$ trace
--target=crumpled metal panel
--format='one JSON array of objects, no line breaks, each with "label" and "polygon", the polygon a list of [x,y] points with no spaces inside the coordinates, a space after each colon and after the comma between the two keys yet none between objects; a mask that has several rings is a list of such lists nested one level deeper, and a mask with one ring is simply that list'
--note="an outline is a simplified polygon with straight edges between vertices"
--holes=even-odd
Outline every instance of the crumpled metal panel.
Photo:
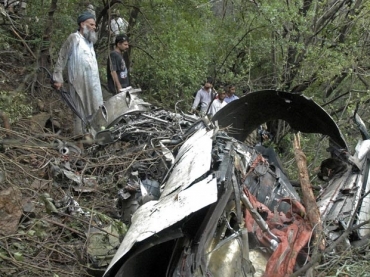
[{"label": "crumpled metal panel", "polygon": [[[229,240],[225,234],[239,226],[240,208],[238,185],[244,184],[250,187],[250,197],[255,200],[253,208],[265,216],[262,220],[267,224],[271,232],[265,232],[250,215],[245,217],[247,229],[263,244],[273,251],[266,272],[280,276],[293,272],[296,256],[309,241],[312,232],[297,194],[277,161],[273,161],[267,152],[259,156],[266,159],[256,159],[256,149],[249,148],[226,135],[222,135],[218,128],[214,131],[208,131],[202,123],[189,128],[195,134],[185,141],[178,153],[172,167],[168,172],[163,185],[164,189],[159,200],[149,202],[138,209],[132,218],[132,224],[119,249],[110,264],[104,276],[111,276],[118,267],[125,268],[146,265],[137,261],[137,249],[144,246],[148,249],[159,245],[151,243],[153,238],[166,236],[165,232],[182,225],[191,213],[197,221],[193,221],[191,226],[199,226],[191,237],[187,237],[188,233],[181,233],[177,238],[180,242],[175,248],[171,255],[175,253],[174,260],[169,259],[164,265],[174,275],[180,272],[184,276],[202,276],[211,272],[203,270],[214,269],[215,275],[230,276],[234,274],[234,268],[240,269],[239,262],[235,257],[239,257],[246,248],[239,250],[236,237]],[[346,144],[337,126],[327,114],[310,99],[297,95],[274,91],[262,91],[248,96],[225,107],[219,122],[221,127],[231,126],[241,132],[233,137],[241,139],[259,124],[272,119],[282,119],[288,121],[293,128],[308,132],[318,132],[329,135],[340,147],[346,148]],[[355,208],[361,197],[361,193],[369,189],[370,183],[367,179],[369,168],[365,159],[358,159],[369,155],[361,153],[357,158],[361,164],[358,172],[348,170],[343,176],[332,179],[320,197],[318,204],[329,239],[337,238],[345,228],[349,219],[357,212]],[[358,220],[362,222],[369,217],[370,200],[364,199]],[[206,260],[207,250],[212,250],[215,235],[219,235],[220,243],[213,249],[214,259]],[[232,219],[224,219],[226,209],[235,209]],[[237,199],[232,208],[225,204],[228,199]],[[222,195],[222,188],[229,194],[223,199],[216,199]],[[192,275],[192,269],[201,270],[201,275]],[[281,203],[286,204],[287,209],[277,209]],[[229,228],[228,232],[221,228],[220,222]],[[264,102],[264,110],[260,109],[260,102]],[[272,243],[273,236],[280,238]],[[225,242],[224,248],[217,246]],[[132,263],[125,267],[130,258]],[[199,210],[206,214],[196,214]],[[253,183],[257,176],[259,182]],[[230,256],[226,263],[224,257]],[[263,196],[260,201],[256,196]],[[176,256],[181,251],[181,257]],[[185,263],[187,268],[183,270]]]},{"label": "crumpled metal panel", "polygon": [[210,170],[211,162],[212,139],[213,131],[208,131],[205,129],[200,129],[191,137],[186,141],[180,149],[175,161],[175,165],[170,173],[170,176],[166,182],[161,197],[166,196],[179,188],[183,191],[196,180]]},{"label": "crumpled metal panel", "polygon": [[[369,157],[370,149],[370,140],[365,140],[358,143],[356,147],[356,152],[355,154],[359,161],[362,161],[362,165],[361,169],[363,173],[361,178],[363,185],[362,194],[370,192],[370,161]],[[361,201],[361,205],[358,214],[358,218],[357,223],[361,223],[370,220],[370,196],[368,193]],[[359,229],[357,233],[360,239],[370,237],[370,224],[368,223],[363,226]]]},{"label": "crumpled metal panel", "polygon": [[[358,188],[357,180],[357,176],[352,174],[350,170],[349,170],[340,178],[333,179],[328,185],[323,192],[319,197],[317,203],[322,219],[325,220],[329,216],[335,219],[339,217],[344,198],[349,197],[341,195],[341,189],[344,183],[351,184],[353,185],[352,189]],[[338,210],[335,212],[333,211]]]},{"label": "crumpled metal panel", "polygon": [[[211,141],[212,132],[208,132],[204,129],[199,129],[180,149],[175,164],[170,177],[166,183],[166,188],[158,201],[151,201],[143,205],[133,214],[131,226],[109,266],[104,276],[109,276],[109,272],[114,264],[120,260],[133,246],[137,242],[142,241],[169,227],[183,219],[187,216],[217,201],[217,180],[212,175],[204,176],[210,170],[212,139]],[[201,176],[206,177],[191,187],[188,186]],[[202,159],[198,158],[201,154]]]},{"label": "crumpled metal panel", "polygon": [[269,163],[270,159],[266,151],[265,157],[258,153],[254,154],[249,164],[249,171],[244,182],[250,192],[255,195],[260,202],[267,206],[272,210],[277,209],[277,211],[287,212],[292,209],[290,204],[281,200],[286,198],[293,199],[300,201],[300,197],[292,186],[288,179],[278,166],[271,167]]},{"label": "crumpled metal panel", "polygon": [[[317,204],[324,224],[327,226],[326,231],[329,238],[333,240],[340,236],[349,226],[348,226],[352,217],[356,217],[355,225],[370,219],[370,195],[368,195],[363,199],[361,199],[363,194],[370,190],[369,170],[369,161],[363,158],[367,155],[367,143],[365,143],[365,147],[361,147],[362,142],[359,142],[356,148],[356,153],[349,160],[355,159],[356,161],[357,170],[349,169],[340,177],[336,177],[331,180],[318,198]],[[369,223],[358,230],[357,232],[358,240],[370,235]],[[361,155],[361,159],[357,158]],[[359,209],[355,209],[359,205]]]},{"label": "crumpled metal panel", "polygon": [[107,101],[95,112],[90,121],[91,127],[97,132],[101,131],[112,126],[118,122],[124,114],[135,112],[142,112],[147,111],[150,104],[145,102],[137,96],[141,89],[129,89],[113,96]]},{"label": "crumpled metal panel", "polygon": [[217,183],[215,178],[211,175],[201,181],[196,185],[182,191],[175,195],[168,195],[167,197],[163,197],[158,201],[152,201],[148,202],[139,208],[134,214],[132,218],[132,224],[124,238],[120,246],[110,264],[106,272],[109,272],[110,268],[131,249],[135,242],[142,241],[147,238],[154,235],[181,220],[190,214],[200,209],[217,201]]},{"label": "crumpled metal panel", "polygon": [[[370,220],[370,199],[369,195],[363,199],[362,202],[358,215],[358,221],[360,222],[364,222],[368,220]],[[360,238],[360,239],[369,237],[370,235],[370,224],[368,223],[367,223],[358,230],[358,234]],[[365,187],[364,192],[366,192],[370,191],[370,178],[367,177],[366,183]],[[367,176],[369,176],[369,172],[368,171]]]}]

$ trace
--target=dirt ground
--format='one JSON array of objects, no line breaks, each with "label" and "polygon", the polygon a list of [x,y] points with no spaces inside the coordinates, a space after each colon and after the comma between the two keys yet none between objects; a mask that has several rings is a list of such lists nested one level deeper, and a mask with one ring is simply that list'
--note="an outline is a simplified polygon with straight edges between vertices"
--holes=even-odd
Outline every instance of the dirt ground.
[{"label": "dirt ground", "polygon": [[[116,201],[121,178],[131,157],[123,154],[124,144],[98,149],[86,142],[82,153],[69,152],[66,156],[58,150],[57,143],[67,143],[72,146],[76,142],[72,135],[72,123],[73,113],[50,86],[50,81],[44,73],[40,73],[29,65],[33,64],[33,59],[28,53],[15,50],[0,51],[0,79],[2,96],[6,92],[13,96],[23,92],[27,98],[26,104],[32,107],[33,113],[12,123],[8,113],[2,113],[0,124],[0,276],[100,276],[112,257],[112,249],[117,246],[125,231],[125,226],[117,220],[119,216]],[[112,248],[103,250],[100,242],[107,239],[114,242]],[[111,96],[104,92],[105,100]],[[111,162],[106,163],[108,155]],[[10,128],[6,125],[9,119]]]}]

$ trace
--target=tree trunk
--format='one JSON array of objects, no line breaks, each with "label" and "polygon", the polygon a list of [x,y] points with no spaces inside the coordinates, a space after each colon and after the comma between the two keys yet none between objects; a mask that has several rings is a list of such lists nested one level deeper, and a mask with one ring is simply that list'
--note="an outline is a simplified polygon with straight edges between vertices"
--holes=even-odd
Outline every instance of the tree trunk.
[{"label": "tree trunk", "polygon": [[[140,6],[141,2],[139,0],[135,0],[130,13],[130,17],[128,21],[129,23],[129,24],[127,32],[129,35],[132,29],[133,29],[137,22],[138,17],[140,12]],[[126,64],[126,65],[129,69],[131,66],[131,61],[129,57],[131,56],[131,48],[130,48],[124,53],[124,57]]]},{"label": "tree trunk", "polygon": [[50,8],[48,14],[48,20],[44,31],[43,36],[42,42],[40,50],[40,55],[39,62],[40,66],[47,67],[50,63],[50,53],[49,49],[50,45],[50,39],[53,26],[53,20],[54,12],[55,12],[57,8],[57,4],[58,0],[52,0],[50,6]]}]

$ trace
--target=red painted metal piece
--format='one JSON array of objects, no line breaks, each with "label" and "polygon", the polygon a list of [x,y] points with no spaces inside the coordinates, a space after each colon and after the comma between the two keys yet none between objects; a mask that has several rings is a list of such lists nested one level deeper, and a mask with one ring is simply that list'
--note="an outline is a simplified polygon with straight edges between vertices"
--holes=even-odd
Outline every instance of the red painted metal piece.
[{"label": "red painted metal piece", "polygon": [[[300,252],[308,243],[312,234],[312,228],[310,223],[305,216],[306,212],[304,206],[296,200],[290,199],[286,199],[280,200],[290,203],[293,209],[286,213],[276,211],[272,212],[268,207],[258,201],[255,196],[250,193],[247,188],[244,188],[244,192],[249,199],[253,206],[260,214],[265,214],[264,218],[272,233],[280,239],[277,247],[272,254],[268,261],[264,275],[264,277],[287,277],[292,274],[296,263],[297,257]],[[245,213],[245,221],[248,232],[253,232],[261,244],[270,247],[271,245],[270,241],[273,239],[267,232],[263,232],[257,224],[248,210],[246,208]]]}]

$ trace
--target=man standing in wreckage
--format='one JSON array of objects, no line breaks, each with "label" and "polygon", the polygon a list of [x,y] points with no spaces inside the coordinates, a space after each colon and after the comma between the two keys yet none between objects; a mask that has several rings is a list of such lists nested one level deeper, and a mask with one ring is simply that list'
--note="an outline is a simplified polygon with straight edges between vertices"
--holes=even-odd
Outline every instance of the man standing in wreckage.
[{"label": "man standing in wreckage", "polygon": [[218,97],[212,101],[209,109],[208,114],[213,117],[218,111],[227,105],[227,102],[225,101],[226,93],[224,89],[222,88],[221,87],[218,91]]},{"label": "man standing in wreckage", "polygon": [[214,97],[213,90],[213,81],[209,78],[207,78],[206,82],[205,82],[203,87],[196,93],[192,108],[190,112],[193,113],[197,112],[197,108],[199,104],[200,106],[200,115],[203,116],[207,113],[208,108]]},{"label": "man standing in wreckage", "polygon": [[129,86],[129,81],[128,70],[126,64],[122,55],[122,53],[129,49],[129,44],[128,37],[123,34],[118,34],[115,39],[115,48],[110,54],[107,60],[107,78],[109,90],[112,94],[116,94],[120,92],[120,90]]},{"label": "man standing in wreckage", "polygon": [[[93,46],[97,39],[95,18],[93,14],[89,12],[84,12],[77,18],[78,30],[74,33],[70,34],[60,50],[58,60],[55,66],[53,75],[54,85],[56,89],[60,90],[63,84],[63,70],[67,64],[68,72],[69,90],[77,110],[84,119],[93,114],[103,103],[103,99],[99,75],[98,66]],[[80,118],[76,114],[74,121],[74,135],[82,135],[88,132],[87,127]]]}]

